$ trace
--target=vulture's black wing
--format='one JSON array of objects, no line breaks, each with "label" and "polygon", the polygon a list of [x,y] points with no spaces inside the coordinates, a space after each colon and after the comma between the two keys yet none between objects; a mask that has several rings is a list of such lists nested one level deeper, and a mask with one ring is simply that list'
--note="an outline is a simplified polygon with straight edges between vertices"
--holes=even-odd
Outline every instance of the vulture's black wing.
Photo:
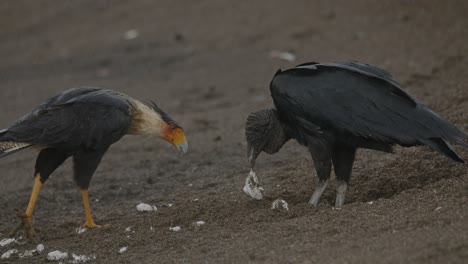
[{"label": "vulture's black wing", "polygon": [[304,144],[304,134],[319,136],[323,131],[344,132],[357,136],[390,144],[412,145],[425,144],[455,159],[460,159],[450,148],[446,141],[468,146],[464,141],[468,139],[467,135],[449,123],[401,89],[400,85],[385,71],[374,66],[352,62],[321,63],[303,64],[291,69],[277,73],[271,83],[270,89],[276,107],[281,117],[290,124],[297,139]]},{"label": "vulture's black wing", "polygon": [[1,141],[10,141],[23,142],[38,145],[42,145],[73,150],[79,148],[98,149],[102,147],[107,147],[118,140],[127,133],[129,127],[131,122],[131,106],[124,96],[114,91],[95,88],[78,88],[68,90],[59,95],[52,98],[41,105],[32,112],[19,120],[5,131],[1,137]]}]

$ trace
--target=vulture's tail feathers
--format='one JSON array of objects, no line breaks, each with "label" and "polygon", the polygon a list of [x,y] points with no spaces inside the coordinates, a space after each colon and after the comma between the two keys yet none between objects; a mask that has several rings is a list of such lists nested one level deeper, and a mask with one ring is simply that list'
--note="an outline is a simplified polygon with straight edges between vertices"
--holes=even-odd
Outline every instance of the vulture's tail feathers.
[{"label": "vulture's tail feathers", "polygon": [[9,141],[0,141],[0,158],[13,154],[19,151],[29,147],[32,146],[30,143],[19,142]]},{"label": "vulture's tail feathers", "polygon": [[455,161],[459,162],[464,163],[464,161],[452,148],[444,139],[440,138],[429,138],[431,139],[424,140],[422,143],[430,147],[436,151],[446,156]]},{"label": "vulture's tail feathers", "polygon": [[467,135],[462,132],[462,135],[458,137],[455,137],[454,142],[466,148],[468,148],[468,135]]}]

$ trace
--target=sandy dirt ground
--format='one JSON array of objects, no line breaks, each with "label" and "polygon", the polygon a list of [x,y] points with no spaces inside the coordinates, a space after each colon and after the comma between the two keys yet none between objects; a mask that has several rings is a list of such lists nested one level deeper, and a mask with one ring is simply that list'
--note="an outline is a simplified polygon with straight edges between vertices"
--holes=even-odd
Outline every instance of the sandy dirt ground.
[{"label": "sandy dirt ground", "polygon": [[[81,197],[72,179],[70,161],[56,171],[45,185],[40,195],[33,221],[38,233],[36,241],[0,246],[0,254],[15,248],[22,252],[42,243],[45,247],[44,254],[23,259],[16,254],[0,263],[45,263],[47,253],[56,250],[95,257],[92,263],[468,263],[468,166],[451,161],[425,148],[396,148],[396,154],[385,154],[373,151],[359,151],[347,200],[343,210],[333,210],[335,192],[333,183],[327,190],[317,209],[307,203],[317,181],[313,164],[307,152],[292,140],[276,156],[260,155],[256,169],[267,194],[263,201],[252,201],[242,191],[248,168],[244,130],[246,116],[252,111],[272,106],[268,85],[276,70],[309,61],[355,60],[376,64],[390,71],[405,89],[463,130],[468,131],[468,1],[389,1],[224,1],[212,0],[190,1],[104,1],[86,0],[82,1],[6,0],[0,2],[0,127],[6,127],[45,99],[67,88],[82,86],[96,86],[116,89],[144,101],[154,100],[185,128],[189,141],[189,153],[182,157],[165,143],[155,139],[127,136],[113,146],[103,160],[91,183],[91,205],[97,222],[111,227],[78,234],[76,230],[84,221]],[[34,163],[37,152],[29,150],[0,160],[0,239],[6,238],[18,222],[15,209],[25,209],[32,188]],[[294,63],[271,58],[270,53],[275,50],[293,52],[297,57]],[[281,197],[289,203],[289,212],[270,210],[272,201]],[[134,207],[141,202],[158,206],[158,212],[141,214]],[[468,160],[468,151],[455,147],[464,158]],[[180,225],[182,231],[174,232],[168,228]],[[195,226],[195,221],[205,221],[205,226]],[[126,252],[118,253],[122,247],[128,247]],[[125,34],[136,29],[137,35]]]}]

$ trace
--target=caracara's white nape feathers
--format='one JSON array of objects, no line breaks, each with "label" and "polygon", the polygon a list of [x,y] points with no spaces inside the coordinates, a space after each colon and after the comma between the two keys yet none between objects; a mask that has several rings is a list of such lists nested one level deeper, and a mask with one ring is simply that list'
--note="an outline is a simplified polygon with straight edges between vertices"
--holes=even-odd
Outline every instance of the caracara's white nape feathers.
[{"label": "caracara's white nape feathers", "polygon": [[130,98],[130,101],[134,108],[134,112],[132,114],[132,122],[129,130],[129,134],[133,134],[149,136],[158,136],[162,137],[163,135],[162,130],[164,122],[160,114],[156,112],[150,107],[144,104],[137,100]]}]

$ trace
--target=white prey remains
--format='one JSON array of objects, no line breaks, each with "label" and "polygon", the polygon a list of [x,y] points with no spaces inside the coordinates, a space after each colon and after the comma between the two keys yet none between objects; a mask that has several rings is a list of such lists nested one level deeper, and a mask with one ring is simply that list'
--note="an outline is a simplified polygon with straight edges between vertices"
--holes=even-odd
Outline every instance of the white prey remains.
[{"label": "white prey remains", "polygon": [[254,199],[258,200],[262,200],[263,198],[264,189],[259,185],[258,176],[257,178],[256,173],[251,170],[247,178],[246,177],[245,185],[243,189],[244,193],[245,193]]}]

